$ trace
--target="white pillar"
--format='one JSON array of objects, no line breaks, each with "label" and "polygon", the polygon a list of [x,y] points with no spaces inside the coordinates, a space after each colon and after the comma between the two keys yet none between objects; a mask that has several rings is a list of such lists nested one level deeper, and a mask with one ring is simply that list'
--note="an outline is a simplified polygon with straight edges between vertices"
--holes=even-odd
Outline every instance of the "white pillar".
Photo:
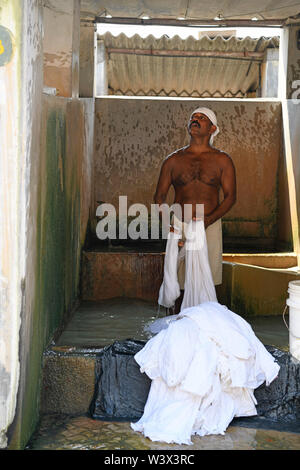
[{"label": "white pillar", "polygon": [[272,97],[277,98],[278,92],[278,73],[279,51],[277,48],[268,48],[266,50],[264,60],[262,66],[262,97]]},{"label": "white pillar", "polygon": [[93,23],[82,20],[80,26],[80,76],[79,93],[80,97],[94,97],[96,85],[95,80],[96,54],[97,54],[96,47],[97,49],[96,38],[96,28]]},{"label": "white pillar", "polygon": [[282,99],[292,99],[294,92],[300,86],[295,82],[300,80],[300,50],[297,39],[300,30],[300,26],[294,26],[290,25],[290,26],[283,28],[280,40],[279,57],[279,97]]},{"label": "white pillar", "polygon": [[107,56],[105,48],[104,40],[97,40],[97,57],[96,80],[96,95],[99,96],[104,95],[108,95],[108,89],[107,66]]}]

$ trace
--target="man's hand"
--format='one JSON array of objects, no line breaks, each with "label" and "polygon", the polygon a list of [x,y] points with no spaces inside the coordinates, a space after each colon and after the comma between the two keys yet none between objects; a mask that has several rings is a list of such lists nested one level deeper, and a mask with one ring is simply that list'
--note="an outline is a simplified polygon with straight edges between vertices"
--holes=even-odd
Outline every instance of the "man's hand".
[{"label": "man's hand", "polygon": [[[204,216],[204,222],[205,230],[211,223],[211,222],[209,218],[209,216]],[[203,220],[202,218],[193,217],[192,220],[194,221]]]},{"label": "man's hand", "polygon": [[[210,220],[208,216],[204,216],[204,223],[205,229],[211,224]],[[178,242],[178,246],[181,247],[183,247],[185,243],[183,240],[179,240]],[[203,220],[203,218],[192,217],[192,220],[195,221]],[[170,231],[173,232],[174,232],[174,227],[172,226],[170,226]]]},{"label": "man's hand", "polygon": [[[185,246],[184,245],[184,241],[183,240],[179,240],[178,242],[178,246],[181,247]],[[175,232],[174,226],[170,226],[170,232]]]}]

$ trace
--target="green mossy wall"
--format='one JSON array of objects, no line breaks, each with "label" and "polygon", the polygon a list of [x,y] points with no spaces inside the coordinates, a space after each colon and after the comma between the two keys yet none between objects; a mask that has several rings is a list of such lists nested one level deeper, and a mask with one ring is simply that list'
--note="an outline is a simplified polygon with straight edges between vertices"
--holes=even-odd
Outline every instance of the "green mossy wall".
[{"label": "green mossy wall", "polygon": [[81,249],[84,241],[80,239],[80,233],[86,233],[82,226],[82,221],[88,219],[82,215],[81,197],[84,161],[85,155],[84,105],[78,100],[43,96],[43,109],[38,181],[31,181],[32,185],[36,184],[38,197],[36,220],[36,261],[31,268],[35,274],[35,300],[32,314],[30,331],[26,332],[26,344],[21,345],[24,355],[20,356],[21,367],[25,368],[22,379],[24,392],[19,392],[18,408],[14,423],[10,432],[9,449],[24,449],[39,420],[40,393],[42,380],[43,352],[55,333],[69,317],[78,300]]},{"label": "green mossy wall", "polygon": [[217,296],[220,303],[225,305],[234,312],[243,317],[277,315],[282,315],[288,295],[287,291],[289,282],[300,279],[300,275],[296,272],[288,269],[273,269],[265,268],[243,264],[223,262],[223,284],[217,287]]}]

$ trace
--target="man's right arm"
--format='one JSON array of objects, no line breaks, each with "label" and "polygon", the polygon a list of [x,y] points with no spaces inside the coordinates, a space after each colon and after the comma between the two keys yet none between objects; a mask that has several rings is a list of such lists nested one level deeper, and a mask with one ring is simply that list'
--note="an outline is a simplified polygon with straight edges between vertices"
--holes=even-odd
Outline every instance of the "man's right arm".
[{"label": "man's right arm", "polygon": [[159,218],[162,223],[163,231],[168,234],[169,228],[170,220],[169,208],[164,204],[170,187],[172,183],[172,163],[169,156],[162,165],[159,178],[157,185],[156,191],[154,197],[154,201],[157,206],[158,214]]},{"label": "man's right arm", "polygon": [[164,162],[161,168],[159,179],[157,185],[156,191],[154,196],[154,200],[155,204],[162,204],[165,202],[168,192],[169,189],[172,183],[171,167],[171,163],[170,158],[167,158]]}]

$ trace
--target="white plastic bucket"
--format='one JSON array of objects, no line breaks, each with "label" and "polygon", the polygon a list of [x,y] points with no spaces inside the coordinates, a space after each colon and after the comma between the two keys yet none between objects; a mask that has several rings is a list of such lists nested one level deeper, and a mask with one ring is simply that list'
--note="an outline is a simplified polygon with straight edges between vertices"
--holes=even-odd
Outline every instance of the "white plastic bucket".
[{"label": "white plastic bucket", "polygon": [[296,281],[290,281],[288,287],[289,298],[286,301],[286,303],[289,308],[289,349],[292,356],[299,360],[300,360],[300,280]]}]

